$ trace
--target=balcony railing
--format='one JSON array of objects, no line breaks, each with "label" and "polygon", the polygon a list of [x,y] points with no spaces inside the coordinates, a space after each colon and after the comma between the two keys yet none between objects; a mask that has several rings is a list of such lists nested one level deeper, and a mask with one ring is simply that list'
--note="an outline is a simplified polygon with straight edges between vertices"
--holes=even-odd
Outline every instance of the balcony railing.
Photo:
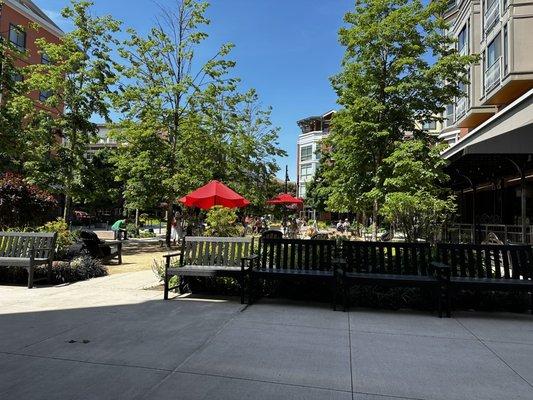
[{"label": "balcony railing", "polygon": [[501,56],[496,59],[496,60],[485,72],[485,93],[489,92],[500,84],[501,80]]},{"label": "balcony railing", "polygon": [[465,115],[468,109],[469,101],[468,102],[468,97],[463,97],[459,99],[458,99],[456,103],[456,110],[455,114],[457,120],[461,118],[464,114]]},{"label": "balcony railing", "polygon": [[500,5],[499,0],[495,0],[486,11],[484,15],[484,26],[485,34],[488,34],[490,31],[494,26],[499,19],[500,15]]}]

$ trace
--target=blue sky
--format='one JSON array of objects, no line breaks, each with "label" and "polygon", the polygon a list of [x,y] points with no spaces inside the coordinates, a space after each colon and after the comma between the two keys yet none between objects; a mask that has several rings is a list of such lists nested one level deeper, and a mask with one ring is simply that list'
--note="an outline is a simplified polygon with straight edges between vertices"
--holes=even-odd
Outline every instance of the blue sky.
[{"label": "blue sky", "polygon": [[[208,15],[212,24],[206,29],[210,36],[202,50],[207,58],[222,43],[231,42],[236,46],[231,56],[238,63],[234,74],[242,79],[243,88],[256,87],[265,106],[271,105],[273,109],[272,119],[274,124],[280,127],[280,144],[290,155],[278,161],[281,167],[279,176],[283,177],[286,163],[289,167],[290,179],[295,180],[296,162],[296,142],[299,130],[296,121],[307,116],[320,114],[337,107],[336,98],[329,81],[329,77],[339,71],[343,50],[338,44],[337,35],[344,13],[353,8],[353,0],[211,0]],[[153,0],[94,0],[96,14],[110,14],[122,21],[126,27],[132,27],[142,32],[150,28],[158,14],[158,9]],[[37,4],[65,30],[69,29],[69,25],[60,19],[59,11],[70,2],[66,0],[36,0]],[[173,0],[159,0],[159,4],[171,4]]]}]

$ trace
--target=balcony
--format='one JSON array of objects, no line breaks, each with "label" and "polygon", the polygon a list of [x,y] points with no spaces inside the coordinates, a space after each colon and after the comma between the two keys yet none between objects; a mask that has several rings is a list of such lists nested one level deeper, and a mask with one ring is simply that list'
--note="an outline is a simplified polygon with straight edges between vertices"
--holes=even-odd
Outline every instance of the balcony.
[{"label": "balcony", "polygon": [[454,9],[455,9],[456,5],[456,0],[449,0],[447,4],[446,10],[445,13],[449,12]]},{"label": "balcony", "polygon": [[486,36],[495,25],[499,19],[500,15],[500,5],[499,0],[495,0],[489,7],[486,11],[484,15],[484,30]]},{"label": "balcony", "polygon": [[488,93],[500,84],[501,80],[501,70],[502,72],[501,63],[502,58],[500,55],[491,66],[489,66],[485,72],[485,93]]},{"label": "balcony", "polygon": [[461,117],[465,115],[468,109],[469,104],[468,97],[463,97],[459,99],[458,99],[455,106],[456,110],[455,112],[456,120],[460,119]]}]

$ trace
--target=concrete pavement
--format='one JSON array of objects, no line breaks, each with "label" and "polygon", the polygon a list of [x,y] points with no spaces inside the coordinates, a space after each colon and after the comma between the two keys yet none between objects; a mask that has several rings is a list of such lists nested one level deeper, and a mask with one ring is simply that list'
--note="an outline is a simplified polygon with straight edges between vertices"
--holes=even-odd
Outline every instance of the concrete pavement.
[{"label": "concrete pavement", "polygon": [[461,313],[450,319],[440,319],[426,313],[355,310],[348,313],[331,311],[326,305],[264,300],[250,307],[242,307],[236,299],[190,297],[163,302],[161,291],[146,289],[157,284],[150,270],[105,277],[58,287],[44,287],[28,290],[22,287],[0,286],[0,399],[217,399],[364,399],[368,400],[407,399],[533,399],[533,317],[526,315]]}]

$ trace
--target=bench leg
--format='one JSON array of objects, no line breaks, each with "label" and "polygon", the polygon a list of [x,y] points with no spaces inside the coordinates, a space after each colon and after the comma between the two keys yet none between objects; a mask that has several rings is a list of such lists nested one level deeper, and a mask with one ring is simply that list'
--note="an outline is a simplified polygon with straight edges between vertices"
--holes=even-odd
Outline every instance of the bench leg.
[{"label": "bench leg", "polygon": [[241,304],[244,304],[245,292],[245,278],[244,273],[241,273],[239,280],[240,288],[240,294],[241,300],[240,298]]},{"label": "bench leg", "polygon": [[50,285],[52,282],[52,262],[51,260],[48,264],[47,278]]},{"label": "bench leg", "polygon": [[28,289],[29,289],[33,288],[34,274],[34,267],[33,265],[27,268],[28,272],[28,286],[27,284]]},{"label": "bench leg", "polygon": [[342,293],[343,311],[345,312],[348,310],[349,306],[349,287],[348,283],[346,279],[343,279],[342,286]]},{"label": "bench leg", "polygon": [[169,278],[167,274],[165,274],[164,285],[164,300],[168,300],[168,298]]},{"label": "bench leg", "polygon": [[338,289],[338,278],[335,274],[333,278],[332,291],[332,305],[331,305],[334,311],[338,310],[337,309]]},{"label": "bench leg", "polygon": [[249,294],[248,304],[251,305],[255,300],[256,296],[257,284],[257,280],[253,272],[251,272],[250,275],[250,286],[248,290]]}]

